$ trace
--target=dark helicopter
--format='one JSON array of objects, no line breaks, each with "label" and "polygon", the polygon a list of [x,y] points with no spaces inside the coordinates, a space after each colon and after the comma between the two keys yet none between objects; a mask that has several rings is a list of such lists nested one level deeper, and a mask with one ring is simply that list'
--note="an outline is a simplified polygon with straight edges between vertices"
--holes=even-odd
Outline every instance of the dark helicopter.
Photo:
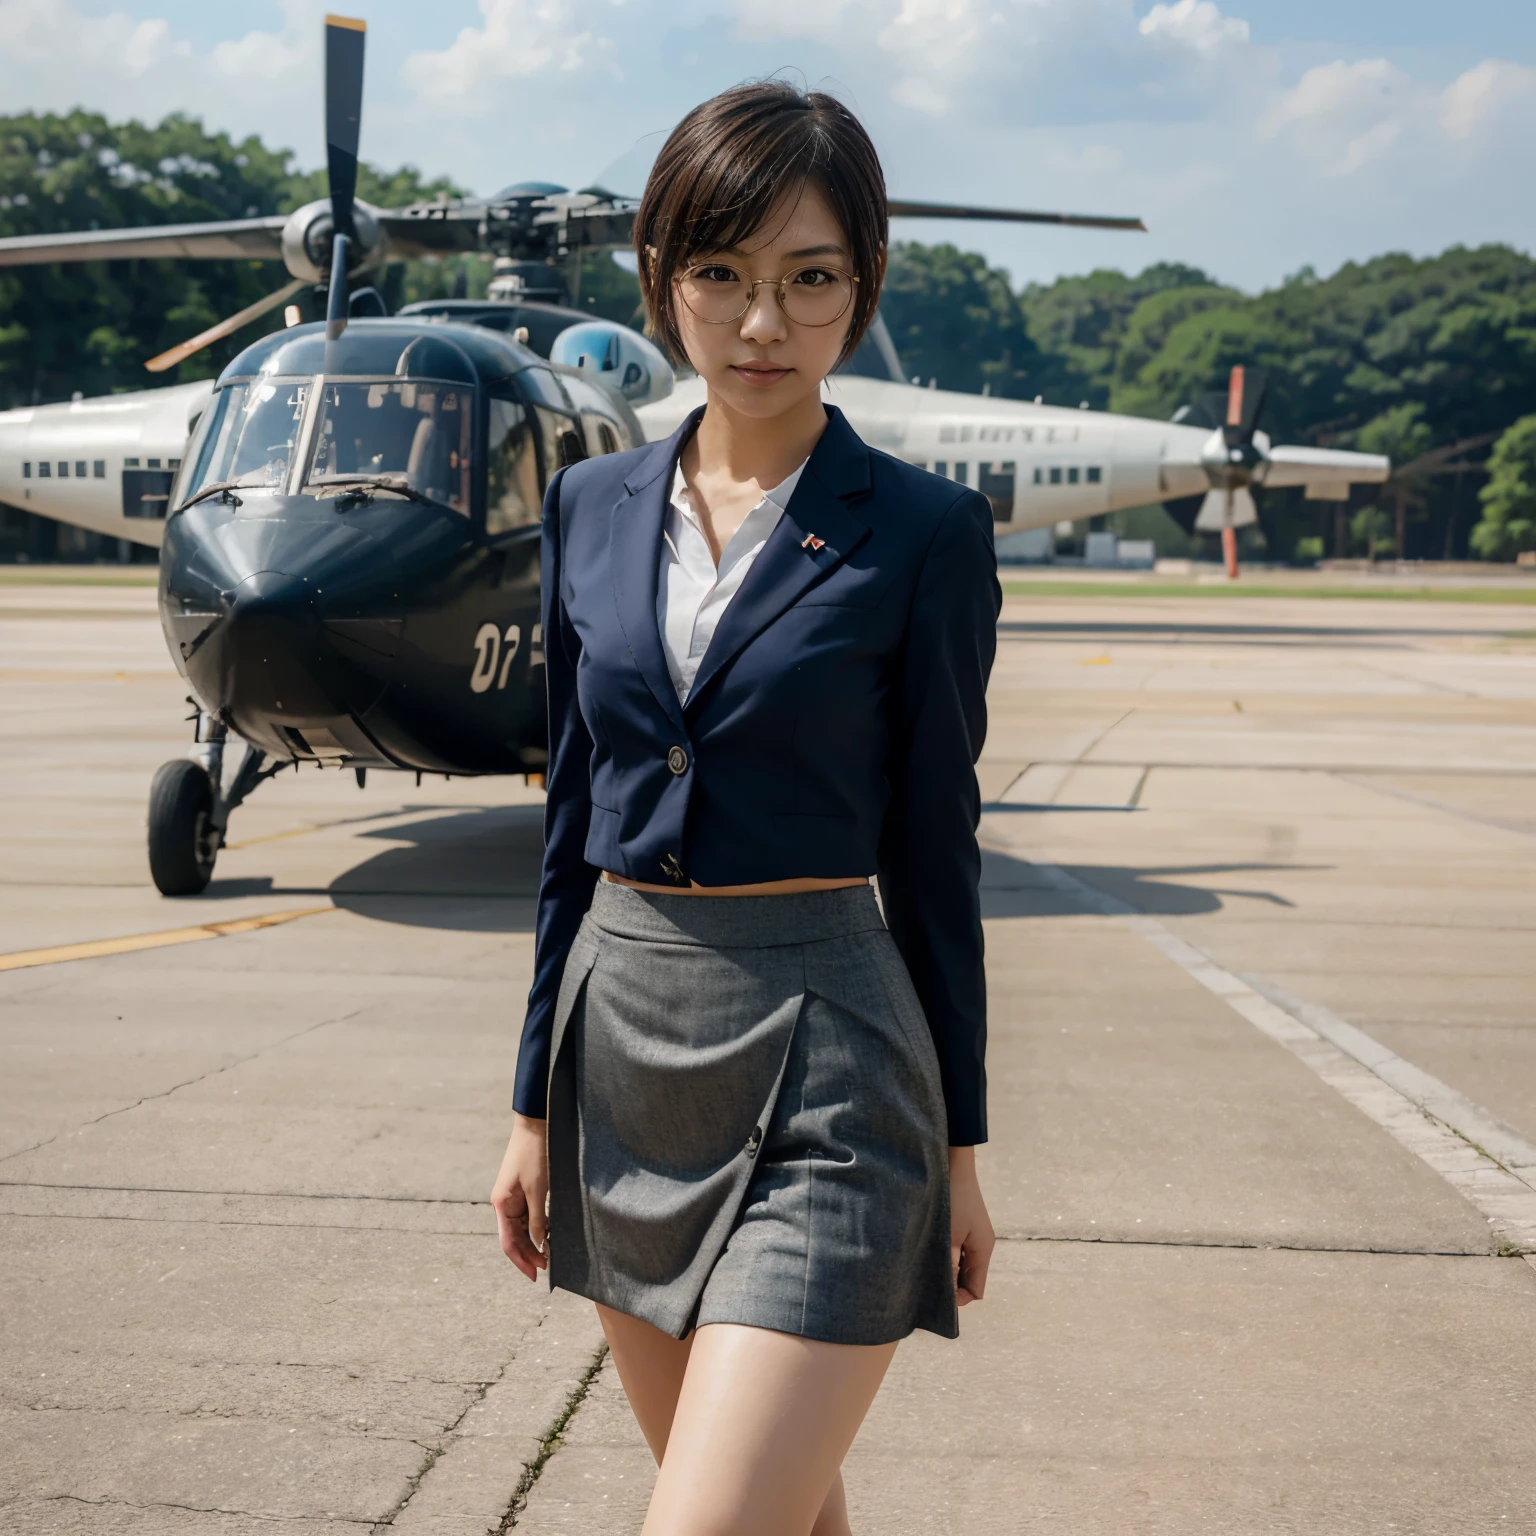
[{"label": "dark helicopter", "polygon": [[[637,202],[596,188],[575,194],[527,183],[485,201],[443,201],[387,212],[356,200],[365,23],[327,17],[325,90],[330,197],[285,217],[0,239],[0,265],[145,257],[283,258],[293,282],[146,365],[161,372],[315,284],[327,320],[277,331],[245,350],[221,374],[166,491],[158,602],[167,643],[194,696],[195,749],[158,769],[149,794],[149,860],[154,883],[166,895],[196,894],[207,886],[233,810],[265,779],[298,762],[400,770],[449,775],[540,774],[547,762],[539,604],[539,519],[545,485],[559,466],[646,440],[632,407],[666,397],[674,379],[665,357],[639,334],[569,308],[562,269],[585,249],[629,248]],[[498,256],[498,302],[417,304],[391,318],[368,274],[388,256],[441,256],[470,250]],[[1141,221],[893,201],[892,214],[1141,229]]]}]

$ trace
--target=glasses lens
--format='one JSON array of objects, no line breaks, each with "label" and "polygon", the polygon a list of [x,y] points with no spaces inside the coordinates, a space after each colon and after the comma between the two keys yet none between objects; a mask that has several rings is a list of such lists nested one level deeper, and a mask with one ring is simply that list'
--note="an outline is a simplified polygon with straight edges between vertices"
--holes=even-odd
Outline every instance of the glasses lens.
[{"label": "glasses lens", "polygon": [[790,319],[799,324],[812,327],[832,324],[847,312],[853,298],[853,280],[848,274],[832,268],[808,267],[792,273],[786,278],[782,288],[784,307]]},{"label": "glasses lens", "polygon": [[680,294],[687,307],[700,319],[710,323],[722,323],[735,319],[745,312],[750,302],[751,288],[743,274],[722,263],[708,263],[688,269],[679,281]]}]

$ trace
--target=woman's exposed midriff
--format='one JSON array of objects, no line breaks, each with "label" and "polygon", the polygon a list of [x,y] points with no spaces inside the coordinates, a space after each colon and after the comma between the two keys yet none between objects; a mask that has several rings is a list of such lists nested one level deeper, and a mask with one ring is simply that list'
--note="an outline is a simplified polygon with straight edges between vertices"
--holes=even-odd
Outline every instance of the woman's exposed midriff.
[{"label": "woman's exposed midriff", "polygon": [[693,883],[688,886],[654,884],[636,881],[605,870],[603,878],[611,883],[650,893],[707,897],[714,896],[728,897],[790,895],[855,887],[869,884],[869,878],[830,878],[806,877],[747,884],[707,887]]}]

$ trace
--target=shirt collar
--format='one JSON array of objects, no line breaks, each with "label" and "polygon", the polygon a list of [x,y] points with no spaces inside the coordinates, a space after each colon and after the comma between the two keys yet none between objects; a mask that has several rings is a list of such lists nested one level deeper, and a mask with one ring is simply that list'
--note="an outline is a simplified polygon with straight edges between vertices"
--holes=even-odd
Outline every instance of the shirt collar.
[{"label": "shirt collar", "polygon": [[[762,500],[749,516],[753,515],[770,502],[779,513],[785,511],[803,473],[809,461],[808,457],[777,485],[765,491]],[[675,468],[670,499],[673,506],[696,527],[700,526],[698,518],[689,501],[686,481],[680,462]]]}]

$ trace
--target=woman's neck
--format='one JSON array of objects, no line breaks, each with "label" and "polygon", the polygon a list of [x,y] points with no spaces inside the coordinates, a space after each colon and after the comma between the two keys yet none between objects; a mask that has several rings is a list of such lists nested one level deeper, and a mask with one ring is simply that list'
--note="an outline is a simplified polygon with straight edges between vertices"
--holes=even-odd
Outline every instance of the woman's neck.
[{"label": "woman's neck", "polygon": [[754,482],[765,490],[776,486],[806,460],[826,427],[827,419],[818,391],[781,415],[768,418],[744,416],[713,395],[708,398],[706,409],[697,429],[684,451],[684,474],[692,481],[699,473],[707,477],[720,476],[738,483]]}]

